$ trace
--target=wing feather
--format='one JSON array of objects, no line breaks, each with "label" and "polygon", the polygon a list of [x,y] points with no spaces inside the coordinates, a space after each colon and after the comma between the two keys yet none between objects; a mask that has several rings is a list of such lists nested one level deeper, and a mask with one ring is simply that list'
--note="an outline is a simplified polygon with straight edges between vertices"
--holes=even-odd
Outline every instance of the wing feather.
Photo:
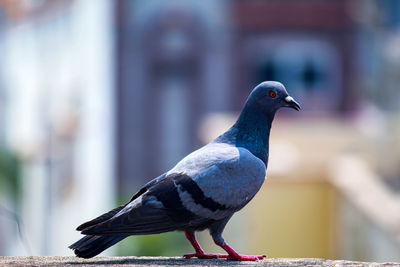
[{"label": "wing feather", "polygon": [[90,235],[135,235],[152,234],[185,229],[188,227],[192,227],[196,228],[197,225],[204,225],[211,218],[203,218],[198,216],[186,209],[182,203],[173,177],[169,176],[159,181],[155,184],[144,194],[127,205],[116,215],[112,218],[101,223],[92,226],[83,230],[81,234]]}]

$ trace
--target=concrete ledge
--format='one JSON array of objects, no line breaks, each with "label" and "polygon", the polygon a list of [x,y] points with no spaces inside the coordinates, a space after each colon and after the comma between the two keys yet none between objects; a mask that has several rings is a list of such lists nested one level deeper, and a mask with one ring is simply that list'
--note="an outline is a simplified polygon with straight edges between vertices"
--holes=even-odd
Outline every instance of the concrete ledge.
[{"label": "concrete ledge", "polygon": [[331,260],[307,258],[273,258],[255,262],[241,262],[227,261],[222,259],[214,260],[184,259],[180,257],[97,257],[87,260],[74,257],[45,257],[35,256],[33,257],[0,257],[0,266],[141,266],[145,265],[154,266],[234,266],[242,265],[259,266],[345,266],[400,266],[400,263],[375,263],[350,261],[336,260]]}]

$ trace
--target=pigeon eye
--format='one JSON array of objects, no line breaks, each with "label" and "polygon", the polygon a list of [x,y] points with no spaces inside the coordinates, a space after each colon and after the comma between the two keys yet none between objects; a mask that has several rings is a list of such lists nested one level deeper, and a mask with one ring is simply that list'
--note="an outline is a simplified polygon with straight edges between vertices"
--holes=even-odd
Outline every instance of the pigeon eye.
[{"label": "pigeon eye", "polygon": [[271,90],[270,92],[269,90],[269,97],[274,98],[277,96],[276,92]]}]

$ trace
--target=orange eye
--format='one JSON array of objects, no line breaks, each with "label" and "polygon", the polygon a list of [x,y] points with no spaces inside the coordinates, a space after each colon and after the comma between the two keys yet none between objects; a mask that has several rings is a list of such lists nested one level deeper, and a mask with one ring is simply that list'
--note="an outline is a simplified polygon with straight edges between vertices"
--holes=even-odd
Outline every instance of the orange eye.
[{"label": "orange eye", "polygon": [[270,92],[269,90],[269,97],[274,98],[277,96],[276,92],[271,90]]}]

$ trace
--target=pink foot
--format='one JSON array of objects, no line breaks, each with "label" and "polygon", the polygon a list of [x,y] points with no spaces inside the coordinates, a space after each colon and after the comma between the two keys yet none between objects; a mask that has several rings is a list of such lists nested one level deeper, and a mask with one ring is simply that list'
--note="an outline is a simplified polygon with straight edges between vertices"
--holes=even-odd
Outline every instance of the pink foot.
[{"label": "pink foot", "polygon": [[247,255],[242,255],[236,254],[238,255],[229,255],[227,258],[227,260],[242,261],[255,261],[264,259],[267,256],[265,255],[257,255],[253,256]]},{"label": "pink foot", "polygon": [[195,238],[194,233],[195,232],[190,232],[186,231],[185,234],[186,237],[190,242],[194,249],[195,249],[196,253],[186,254],[183,257],[187,259],[189,259],[195,257],[199,258],[200,259],[210,259],[227,258],[228,256],[229,255],[217,254],[210,254],[204,253],[204,252]]},{"label": "pink foot", "polygon": [[199,253],[192,253],[190,254],[185,254],[183,257],[187,259],[194,258],[192,257],[197,257],[199,259],[213,259],[224,258],[228,258],[228,255],[224,254],[217,254]]},{"label": "pink foot", "polygon": [[220,243],[216,240],[214,239],[215,244],[216,244],[225,250],[228,254],[227,260],[244,261],[254,261],[261,260],[267,256],[265,255],[257,255],[253,256],[245,255],[241,255],[238,253],[231,247],[228,244],[224,243]]}]

